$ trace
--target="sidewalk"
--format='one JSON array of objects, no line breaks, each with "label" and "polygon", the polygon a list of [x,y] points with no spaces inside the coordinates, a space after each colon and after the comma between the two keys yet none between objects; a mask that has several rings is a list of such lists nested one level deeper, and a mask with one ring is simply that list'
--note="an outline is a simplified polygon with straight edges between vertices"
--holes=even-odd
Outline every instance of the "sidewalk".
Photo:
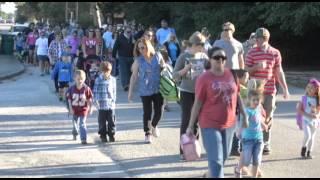
[{"label": "sidewalk", "polygon": [[14,56],[6,55],[0,55],[0,80],[2,80],[10,78],[18,75],[24,72],[25,70],[25,66],[18,61]]},{"label": "sidewalk", "polygon": [[299,88],[305,88],[307,84],[310,79],[311,78],[315,78],[319,80],[320,80],[320,71],[285,71],[285,74],[287,83]]}]

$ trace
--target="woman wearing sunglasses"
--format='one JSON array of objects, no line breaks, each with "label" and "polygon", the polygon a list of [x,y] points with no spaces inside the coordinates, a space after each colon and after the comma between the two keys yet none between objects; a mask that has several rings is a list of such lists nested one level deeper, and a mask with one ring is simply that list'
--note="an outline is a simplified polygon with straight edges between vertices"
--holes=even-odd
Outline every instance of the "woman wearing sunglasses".
[{"label": "woman wearing sunglasses", "polygon": [[244,111],[244,106],[239,94],[240,90],[239,85],[236,81],[231,71],[225,67],[227,58],[224,49],[217,47],[215,47],[209,50],[208,55],[210,58],[210,69],[198,77],[195,89],[195,100],[192,109],[189,125],[186,134],[190,136],[194,134],[194,125],[197,119],[198,119],[203,141],[208,157],[209,171],[209,176],[222,178],[224,175],[223,166],[230,153],[236,121],[236,107],[238,102],[241,113],[246,121],[247,120],[247,116]]}]

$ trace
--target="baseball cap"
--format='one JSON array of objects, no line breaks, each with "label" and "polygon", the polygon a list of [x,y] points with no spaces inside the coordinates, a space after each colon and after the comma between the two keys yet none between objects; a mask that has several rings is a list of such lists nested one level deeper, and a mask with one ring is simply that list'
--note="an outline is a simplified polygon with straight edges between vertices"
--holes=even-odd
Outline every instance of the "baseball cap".
[{"label": "baseball cap", "polygon": [[255,32],[252,32],[250,35],[249,39],[256,38],[256,36]]},{"label": "baseball cap", "polygon": [[61,57],[66,56],[71,56],[71,54],[67,52],[62,52]]},{"label": "baseball cap", "polygon": [[205,42],[205,37],[198,31],[194,33],[190,36],[189,41],[191,44],[204,44]]},{"label": "baseball cap", "polygon": [[270,36],[270,35],[269,31],[265,28],[261,27],[263,28],[258,28],[255,33],[257,34],[255,34],[256,38],[260,38],[265,37],[269,38]]}]

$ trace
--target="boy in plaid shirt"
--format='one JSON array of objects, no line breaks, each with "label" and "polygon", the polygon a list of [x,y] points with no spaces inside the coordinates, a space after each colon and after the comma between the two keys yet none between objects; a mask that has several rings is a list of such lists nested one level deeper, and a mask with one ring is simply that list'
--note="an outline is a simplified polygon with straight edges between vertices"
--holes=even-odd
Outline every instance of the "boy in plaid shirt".
[{"label": "boy in plaid shirt", "polygon": [[[102,62],[100,66],[101,68],[102,73],[97,77],[95,81],[93,93],[94,93],[94,100],[98,110],[99,110],[98,120],[99,124],[99,129],[98,133],[100,134],[101,141],[104,142],[108,142],[106,134],[107,135],[108,134],[110,143],[115,141],[114,134],[115,136],[115,113],[116,91],[116,80],[115,78],[111,76],[112,66],[112,64],[106,61]],[[108,122],[108,125],[106,125],[106,122]]]}]

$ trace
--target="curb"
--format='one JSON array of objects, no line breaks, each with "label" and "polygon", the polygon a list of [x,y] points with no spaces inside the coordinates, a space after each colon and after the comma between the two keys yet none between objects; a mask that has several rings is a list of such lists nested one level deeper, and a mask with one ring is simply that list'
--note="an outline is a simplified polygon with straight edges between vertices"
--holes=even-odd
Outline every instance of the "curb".
[{"label": "curb", "polygon": [[21,63],[23,67],[17,71],[6,75],[0,77],[0,80],[6,80],[17,76],[20,75],[25,72],[26,68],[26,66],[25,65]]}]

